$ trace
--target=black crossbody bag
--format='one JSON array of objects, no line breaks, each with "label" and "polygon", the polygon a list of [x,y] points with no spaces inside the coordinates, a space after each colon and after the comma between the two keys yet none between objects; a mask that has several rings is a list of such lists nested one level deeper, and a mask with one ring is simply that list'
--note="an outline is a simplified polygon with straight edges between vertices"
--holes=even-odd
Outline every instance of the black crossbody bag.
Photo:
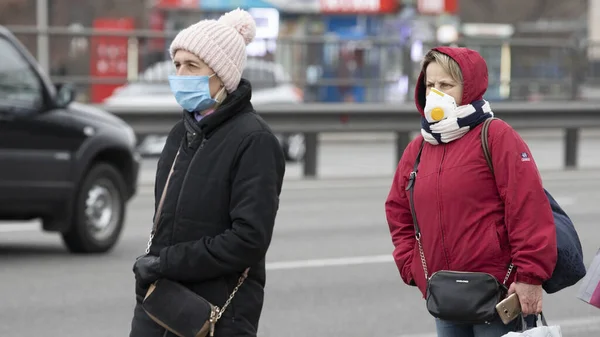
[{"label": "black crossbody bag", "polygon": [[443,320],[460,323],[479,324],[490,323],[497,318],[496,306],[507,294],[506,284],[514,267],[511,263],[503,283],[501,283],[491,274],[479,272],[465,272],[444,270],[438,271],[430,276],[428,270],[421,240],[422,234],[419,227],[414,206],[414,189],[424,141],[420,148],[406,188],[409,193],[410,206],[415,230],[415,236],[418,246],[421,260],[427,283],[426,304],[428,310],[432,316]]},{"label": "black crossbody bag", "polygon": [[[150,286],[142,303],[143,309],[154,322],[179,337],[198,337],[213,336],[216,324],[233,299],[236,293],[248,275],[249,269],[248,267],[240,277],[236,286],[224,304],[221,308],[211,303],[180,283],[166,279],[160,279]],[[146,250],[148,255],[157,228],[169,183],[179,152],[178,150],[169,173],[158,205],[153,227]]]}]

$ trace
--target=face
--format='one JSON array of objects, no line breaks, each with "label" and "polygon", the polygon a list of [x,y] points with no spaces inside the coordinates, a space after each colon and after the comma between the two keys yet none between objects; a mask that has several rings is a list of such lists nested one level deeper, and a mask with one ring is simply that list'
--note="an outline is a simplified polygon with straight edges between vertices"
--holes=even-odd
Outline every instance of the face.
[{"label": "face", "polygon": [[[185,50],[179,50],[174,54],[173,62],[176,69],[176,76],[210,76],[216,73],[199,58],[195,55]],[[209,79],[209,84],[211,97],[215,98],[217,94],[224,86],[221,80],[215,75]]]},{"label": "face", "polygon": [[450,75],[436,62],[431,62],[427,67],[425,72],[426,84],[426,95],[430,94],[430,88],[434,88],[443,92],[451,96],[455,99],[457,106],[462,105],[463,85],[454,81]]}]

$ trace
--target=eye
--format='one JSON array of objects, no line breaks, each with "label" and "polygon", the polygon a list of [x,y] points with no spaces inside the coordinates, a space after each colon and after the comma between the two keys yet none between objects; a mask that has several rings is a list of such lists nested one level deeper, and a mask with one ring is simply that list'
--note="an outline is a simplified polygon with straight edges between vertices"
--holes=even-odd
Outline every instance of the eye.
[{"label": "eye", "polygon": [[175,61],[174,65],[176,69],[179,69],[180,67],[180,63],[176,62]]},{"label": "eye", "polygon": [[426,87],[430,88],[434,86],[434,84],[432,83],[428,83],[427,82]]}]

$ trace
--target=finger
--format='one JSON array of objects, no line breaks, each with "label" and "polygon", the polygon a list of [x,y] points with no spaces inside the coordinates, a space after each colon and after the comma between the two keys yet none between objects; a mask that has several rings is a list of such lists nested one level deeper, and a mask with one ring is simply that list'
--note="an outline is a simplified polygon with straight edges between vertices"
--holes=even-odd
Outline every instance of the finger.
[{"label": "finger", "polygon": [[508,291],[508,295],[510,295],[516,292],[516,287],[515,283],[512,283],[510,286]]},{"label": "finger", "polygon": [[537,304],[532,302],[529,302],[528,307],[528,313],[531,315],[537,314],[536,310],[537,308]]},{"label": "finger", "polygon": [[524,315],[528,315],[533,314],[532,309],[532,307],[529,302],[526,298],[524,298],[520,300],[522,311],[522,312]]},{"label": "finger", "polygon": [[537,301],[536,308],[536,312],[534,313],[539,314],[543,311],[542,310],[543,306],[542,299],[540,299]]}]

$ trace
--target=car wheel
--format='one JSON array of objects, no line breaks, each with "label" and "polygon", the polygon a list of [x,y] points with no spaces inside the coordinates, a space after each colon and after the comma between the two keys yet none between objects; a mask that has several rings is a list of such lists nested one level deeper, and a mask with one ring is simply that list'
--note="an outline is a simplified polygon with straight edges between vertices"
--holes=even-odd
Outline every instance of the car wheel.
[{"label": "car wheel", "polygon": [[77,253],[101,253],[106,252],[114,246],[118,239],[122,230],[125,216],[126,205],[125,198],[125,183],[120,173],[111,165],[104,163],[97,163],[90,169],[80,185],[75,202],[73,222],[68,232],[63,233],[63,240],[69,251]]}]

